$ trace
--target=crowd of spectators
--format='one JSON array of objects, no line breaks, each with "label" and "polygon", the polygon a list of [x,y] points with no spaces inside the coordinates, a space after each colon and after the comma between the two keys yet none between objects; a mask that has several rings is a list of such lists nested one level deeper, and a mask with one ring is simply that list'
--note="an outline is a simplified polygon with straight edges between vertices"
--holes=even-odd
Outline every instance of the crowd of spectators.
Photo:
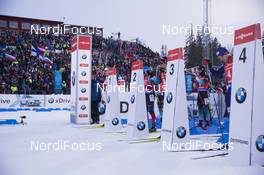
[{"label": "crowd of spectators", "polygon": [[[0,49],[1,53],[0,62],[0,93],[9,94],[50,94],[54,93],[54,70],[60,70],[62,73],[62,77],[64,86],[64,93],[69,93],[70,63],[70,53],[69,49],[71,36],[67,35],[63,36],[43,35],[30,34],[29,32],[22,32],[1,30],[0,41]],[[39,59],[31,55],[31,49],[32,45],[36,45],[41,48],[45,48],[50,51],[46,53],[46,56],[50,58],[53,62],[52,66],[45,64]],[[5,59],[6,55],[7,54],[14,56],[17,59],[14,61],[9,61]]]},{"label": "crowd of spectators", "polygon": [[[70,59],[71,34],[57,35],[47,34],[49,35],[31,34],[30,32],[20,31],[14,31],[0,30],[0,94],[54,94],[54,71],[58,70],[62,72],[62,94],[70,94]],[[145,66],[155,69],[160,63],[160,58],[159,54],[154,52],[149,48],[137,42],[124,41],[119,38],[114,40],[112,37],[106,38],[99,36],[93,36],[92,45],[92,73],[101,84],[105,80],[108,67],[116,66],[118,73],[118,77],[128,82],[130,82],[131,62],[138,58],[143,61]],[[49,58],[54,64],[50,65],[45,64],[35,56],[31,55],[32,46],[36,46],[40,48],[45,48],[46,51],[45,56]],[[17,59],[13,61],[5,60],[5,53],[13,56]]]}]

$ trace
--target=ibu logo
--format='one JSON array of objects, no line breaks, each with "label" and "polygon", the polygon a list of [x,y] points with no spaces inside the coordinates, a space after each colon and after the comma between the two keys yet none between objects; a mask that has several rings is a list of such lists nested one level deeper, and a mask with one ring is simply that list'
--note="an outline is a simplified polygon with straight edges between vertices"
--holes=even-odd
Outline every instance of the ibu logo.
[{"label": "ibu logo", "polygon": [[181,126],[182,127],[178,127],[176,131],[176,133],[177,137],[181,139],[185,137],[186,135],[186,129],[185,128]]},{"label": "ibu logo", "polygon": [[135,102],[135,95],[132,95],[130,100],[132,104]]},{"label": "ibu logo", "polygon": [[112,121],[112,124],[115,126],[119,124],[119,119],[118,118],[114,118]]},{"label": "ibu logo", "polygon": [[263,152],[264,152],[264,135],[261,135],[257,137],[256,142],[256,147],[258,151]]},{"label": "ibu logo", "polygon": [[87,55],[85,54],[81,56],[83,60],[84,58],[84,61],[87,57]]},{"label": "ibu logo", "polygon": [[72,85],[75,86],[76,80],[76,75],[75,71],[73,71],[72,76]]},{"label": "ibu logo", "polygon": [[246,90],[245,89],[241,87],[241,88],[238,89],[235,95],[236,101],[240,104],[241,104],[246,100],[247,94]]},{"label": "ibu logo", "polygon": [[146,126],[144,122],[142,121],[140,121],[139,123],[138,121],[137,128],[139,131],[143,131],[144,130]]},{"label": "ibu logo", "polygon": [[86,71],[82,71],[81,74],[82,76],[86,76],[87,75]]},{"label": "ibu logo", "polygon": [[171,103],[171,102],[173,98],[173,96],[171,92],[169,92],[166,98],[167,103]]},{"label": "ibu logo", "polygon": [[107,103],[110,103],[110,96],[107,96]]},{"label": "ibu logo", "polygon": [[82,88],[81,91],[83,93],[87,92],[86,91],[86,88]]},{"label": "ibu logo", "polygon": [[81,107],[81,110],[85,110],[86,108],[85,104],[84,106],[83,104]]}]

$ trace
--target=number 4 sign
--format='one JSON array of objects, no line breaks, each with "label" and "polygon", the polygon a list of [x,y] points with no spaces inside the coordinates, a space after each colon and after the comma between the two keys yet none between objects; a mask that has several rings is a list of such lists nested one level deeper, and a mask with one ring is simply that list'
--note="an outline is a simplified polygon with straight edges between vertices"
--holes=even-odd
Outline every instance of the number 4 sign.
[{"label": "number 4 sign", "polygon": [[239,57],[239,61],[243,61],[244,64],[247,58],[246,55],[246,48],[243,48],[241,53]]},{"label": "number 4 sign", "polygon": [[230,129],[230,144],[234,148],[230,150],[229,157],[233,164],[244,165],[250,165],[257,164],[264,165],[264,130],[263,123],[264,125],[263,108],[264,92],[263,90],[264,86],[263,82],[264,68],[261,38],[260,24],[255,24],[235,31],[234,46],[233,74],[232,87],[231,106]]}]

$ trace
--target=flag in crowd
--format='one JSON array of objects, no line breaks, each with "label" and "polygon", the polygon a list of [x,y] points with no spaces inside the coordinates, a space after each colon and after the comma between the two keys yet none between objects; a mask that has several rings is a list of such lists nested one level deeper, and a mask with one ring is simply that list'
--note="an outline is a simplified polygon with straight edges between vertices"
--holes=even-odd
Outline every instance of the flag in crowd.
[{"label": "flag in crowd", "polygon": [[11,61],[12,62],[17,61],[15,56],[13,56],[4,52],[0,50],[0,56],[1,60],[6,61]]},{"label": "flag in crowd", "polygon": [[33,46],[31,46],[31,56],[33,56],[38,57],[43,63],[44,61],[44,64],[51,65],[53,64],[53,60],[52,62],[48,57],[45,56],[46,51],[47,52],[49,51],[44,48],[37,47]]}]

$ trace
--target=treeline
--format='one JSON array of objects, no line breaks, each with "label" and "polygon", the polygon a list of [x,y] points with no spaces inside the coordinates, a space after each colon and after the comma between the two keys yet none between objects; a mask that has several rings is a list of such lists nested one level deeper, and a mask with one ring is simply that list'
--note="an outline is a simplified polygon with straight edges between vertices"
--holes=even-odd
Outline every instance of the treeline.
[{"label": "treeline", "polygon": [[185,67],[188,68],[189,68],[201,65],[202,63],[202,59],[205,57],[209,58],[212,64],[215,65],[215,66],[220,64],[219,60],[217,59],[216,52],[217,48],[221,46],[216,37],[212,38],[209,34],[208,39],[208,52],[206,51],[205,42],[203,39],[204,37],[203,32],[199,31],[195,34],[194,33],[192,28],[191,28],[186,37],[185,54],[184,53]]}]

